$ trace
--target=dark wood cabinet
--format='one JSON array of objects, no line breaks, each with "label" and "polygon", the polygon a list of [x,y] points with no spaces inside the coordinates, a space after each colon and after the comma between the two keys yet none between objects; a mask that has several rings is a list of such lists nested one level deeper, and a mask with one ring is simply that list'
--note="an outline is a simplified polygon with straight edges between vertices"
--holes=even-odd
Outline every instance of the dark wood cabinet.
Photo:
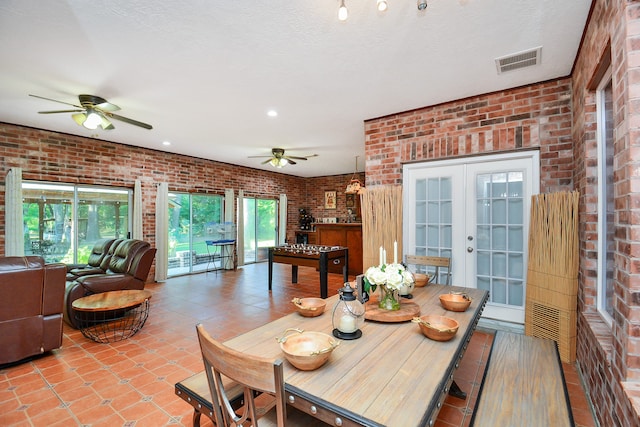
[{"label": "dark wood cabinet", "polygon": [[357,275],[363,273],[363,254],[362,225],[359,223],[346,223],[326,224],[316,224],[316,232],[318,245],[331,246],[346,246],[349,250],[348,258],[349,266],[348,274],[352,275]]}]

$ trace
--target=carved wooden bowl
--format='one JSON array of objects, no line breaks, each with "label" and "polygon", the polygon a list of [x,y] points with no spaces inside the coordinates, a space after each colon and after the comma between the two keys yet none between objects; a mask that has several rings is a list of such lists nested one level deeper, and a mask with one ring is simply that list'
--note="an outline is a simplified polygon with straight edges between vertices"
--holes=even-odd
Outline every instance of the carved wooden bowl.
[{"label": "carved wooden bowl", "polygon": [[470,305],[473,300],[463,293],[450,293],[448,294],[444,294],[439,296],[441,304],[445,309],[456,312],[465,312]]},{"label": "carved wooden bowl", "polygon": [[306,317],[314,317],[322,315],[324,313],[326,304],[326,300],[319,298],[295,298],[291,301],[296,307],[299,314]]},{"label": "carved wooden bowl", "polygon": [[444,316],[434,315],[425,315],[423,316],[413,318],[413,322],[418,324],[422,333],[427,337],[433,340],[440,341],[447,341],[451,339],[456,335],[459,325],[456,320]]},{"label": "carved wooden bowl", "polygon": [[428,274],[418,273],[414,273],[415,287],[423,287],[427,285],[430,281],[432,277],[432,276]]},{"label": "carved wooden bowl", "polygon": [[[308,331],[304,331],[296,329],[287,329],[284,336],[277,339],[286,358],[292,365],[301,370],[308,371],[317,369],[326,363],[332,352],[340,343],[331,336],[322,332]],[[285,336],[288,331],[294,331],[296,334]]]}]

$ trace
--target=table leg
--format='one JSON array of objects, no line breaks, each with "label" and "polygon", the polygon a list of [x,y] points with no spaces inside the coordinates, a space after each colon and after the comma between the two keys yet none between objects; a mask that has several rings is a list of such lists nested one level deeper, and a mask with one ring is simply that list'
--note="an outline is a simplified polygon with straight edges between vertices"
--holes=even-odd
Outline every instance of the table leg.
[{"label": "table leg", "polygon": [[345,283],[349,281],[348,272],[348,249],[345,249],[344,261],[343,268],[343,280]]},{"label": "table leg", "polygon": [[269,248],[268,257],[268,290],[270,291],[272,290],[272,286],[273,266],[273,248]]},{"label": "table leg", "polygon": [[195,427],[200,427],[200,423],[201,413],[197,410],[194,409],[193,420],[192,419],[193,425]]},{"label": "table leg", "polygon": [[449,392],[449,395],[460,399],[465,400],[467,396],[467,393],[461,390],[457,384],[455,380],[454,380],[451,385]]},{"label": "table leg", "polygon": [[298,281],[298,265],[292,265],[292,283],[297,283]]},{"label": "table leg", "polygon": [[326,299],[328,296],[328,254],[325,252],[321,252],[319,260],[320,287],[321,298]]}]

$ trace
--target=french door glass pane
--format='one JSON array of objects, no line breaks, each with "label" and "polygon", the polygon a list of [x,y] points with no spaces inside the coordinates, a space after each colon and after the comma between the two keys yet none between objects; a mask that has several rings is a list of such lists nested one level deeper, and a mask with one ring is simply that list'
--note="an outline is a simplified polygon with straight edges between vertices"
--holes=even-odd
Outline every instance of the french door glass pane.
[{"label": "french door glass pane", "polygon": [[481,174],[476,177],[477,234],[476,252],[477,262],[478,288],[490,290],[490,301],[494,303],[523,306],[524,302],[523,290],[524,274],[524,240],[523,231],[524,213],[523,209],[524,203],[524,174],[519,171]]},{"label": "french door glass pane", "polygon": [[[416,197],[415,207],[416,211],[415,236],[415,255],[421,255],[451,257],[452,239],[452,223],[453,219],[452,204],[452,192],[451,177],[439,177],[437,178],[418,179],[415,181]],[[445,274],[451,274],[443,268],[443,277],[438,278],[438,283],[446,283]]]}]

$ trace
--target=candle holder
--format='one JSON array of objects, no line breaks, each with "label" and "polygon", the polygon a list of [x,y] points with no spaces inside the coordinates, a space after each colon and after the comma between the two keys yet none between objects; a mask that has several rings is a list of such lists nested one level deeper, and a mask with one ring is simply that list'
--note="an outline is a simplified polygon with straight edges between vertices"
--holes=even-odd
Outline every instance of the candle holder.
[{"label": "candle holder", "polygon": [[364,321],[365,306],[358,300],[354,294],[354,290],[349,283],[345,283],[345,286],[339,290],[339,299],[333,309],[332,317],[333,335],[338,338],[348,340],[359,339],[362,335],[360,327]]}]

